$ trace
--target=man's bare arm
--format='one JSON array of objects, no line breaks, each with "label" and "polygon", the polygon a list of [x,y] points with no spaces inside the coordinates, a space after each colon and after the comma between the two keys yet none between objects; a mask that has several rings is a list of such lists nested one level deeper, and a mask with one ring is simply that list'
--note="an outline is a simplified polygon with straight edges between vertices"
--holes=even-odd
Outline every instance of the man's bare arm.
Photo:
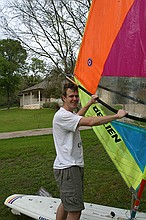
[{"label": "man's bare arm", "polygon": [[79,126],[96,126],[100,125],[105,124],[114,120],[123,118],[127,113],[125,110],[121,109],[117,112],[117,113],[113,115],[101,116],[94,116],[86,117],[82,117],[79,122]]}]

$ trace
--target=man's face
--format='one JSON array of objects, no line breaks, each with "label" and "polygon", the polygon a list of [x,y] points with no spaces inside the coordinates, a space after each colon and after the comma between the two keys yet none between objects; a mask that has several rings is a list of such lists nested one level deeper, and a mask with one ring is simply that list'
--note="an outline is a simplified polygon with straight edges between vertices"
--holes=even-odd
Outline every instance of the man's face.
[{"label": "man's face", "polygon": [[74,91],[69,88],[68,88],[66,92],[66,97],[63,97],[64,105],[63,105],[65,109],[72,112],[72,111],[76,109],[79,101],[79,98],[78,91]]}]

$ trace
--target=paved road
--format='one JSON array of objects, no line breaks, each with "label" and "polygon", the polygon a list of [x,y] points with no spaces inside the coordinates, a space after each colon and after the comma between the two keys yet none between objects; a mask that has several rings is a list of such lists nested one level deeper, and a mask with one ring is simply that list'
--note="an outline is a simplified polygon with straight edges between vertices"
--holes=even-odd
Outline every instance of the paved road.
[{"label": "paved road", "polygon": [[[8,132],[4,133],[0,133],[0,139],[16,138],[19,137],[35,136],[41,135],[52,134],[52,128],[43,128],[41,129],[37,129],[24,131]],[[91,127],[82,126],[80,129],[81,130],[91,129]]]}]

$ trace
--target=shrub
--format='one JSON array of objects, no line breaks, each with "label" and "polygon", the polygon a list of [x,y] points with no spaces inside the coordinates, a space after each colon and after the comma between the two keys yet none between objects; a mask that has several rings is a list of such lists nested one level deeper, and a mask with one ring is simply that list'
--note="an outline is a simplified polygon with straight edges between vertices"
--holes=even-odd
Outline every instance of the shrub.
[{"label": "shrub", "polygon": [[53,109],[57,111],[59,108],[59,106],[57,102],[51,102],[49,103],[47,102],[43,104],[43,108],[49,108]]}]

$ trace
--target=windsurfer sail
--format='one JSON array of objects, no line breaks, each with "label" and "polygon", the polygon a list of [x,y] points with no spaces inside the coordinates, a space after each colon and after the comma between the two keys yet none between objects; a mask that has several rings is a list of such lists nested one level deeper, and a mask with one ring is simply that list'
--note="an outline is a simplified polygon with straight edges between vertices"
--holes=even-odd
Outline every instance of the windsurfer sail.
[{"label": "windsurfer sail", "polygon": [[[146,10],[146,0],[115,0],[111,1],[107,0],[92,0],[92,3],[87,21],[85,30],[74,73],[74,78],[79,87],[84,89],[79,90],[81,104],[84,105],[89,98],[89,94],[93,94],[99,90],[99,83],[110,87],[109,88],[108,92],[113,88],[120,93],[125,93],[124,98],[118,98],[108,94],[108,100],[109,98],[112,104],[124,106],[131,110],[135,114],[137,109],[145,109],[146,100],[145,101],[146,89],[146,31],[145,26],[146,22],[145,18]],[[138,199],[134,204],[130,219],[134,219],[139,205],[139,201],[146,182],[146,129],[139,124],[130,123],[130,121],[122,122],[116,121],[108,124],[95,127],[93,129],[125,181],[130,189],[136,193]],[[88,110],[87,115],[105,115],[107,111],[104,107],[103,109],[100,104],[97,104]],[[144,124],[146,121],[145,110],[139,114],[143,119]],[[133,100],[127,101],[125,97],[131,96],[133,94]],[[103,99],[107,97],[107,95],[102,91]],[[136,100],[142,100],[138,105]],[[140,87],[137,89],[136,85]],[[142,107],[139,106],[141,103]],[[85,93],[86,90],[88,94]]]}]

